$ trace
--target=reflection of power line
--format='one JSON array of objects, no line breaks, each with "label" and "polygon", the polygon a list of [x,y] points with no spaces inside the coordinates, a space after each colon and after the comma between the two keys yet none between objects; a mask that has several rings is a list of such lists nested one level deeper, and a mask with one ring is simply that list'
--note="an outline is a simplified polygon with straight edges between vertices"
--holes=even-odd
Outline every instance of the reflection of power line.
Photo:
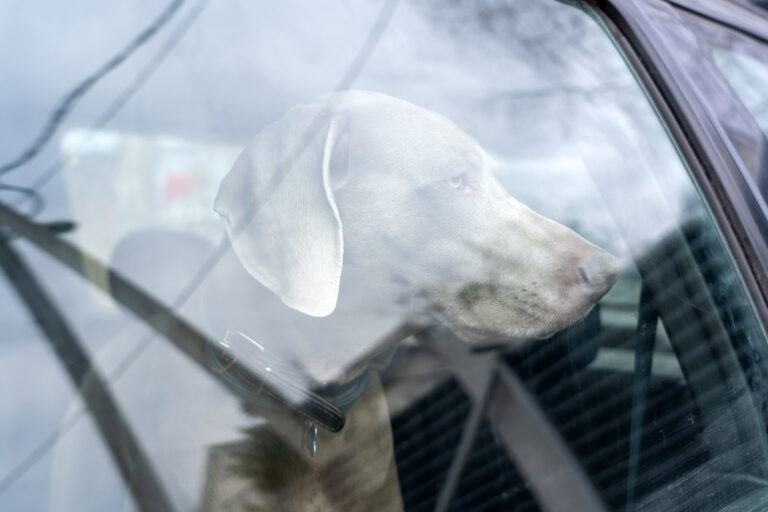
[{"label": "reflection of power line", "polygon": [[30,146],[14,159],[0,166],[0,175],[5,174],[23,165],[35,157],[50,140],[61,123],[80,98],[84,95],[101,79],[116,68],[156,34],[173,16],[179,9],[185,0],[173,0],[154,22],[147,27],[122,50],[115,55],[63,97],[50,115],[45,125]]},{"label": "reflection of power line", "polygon": [[[91,130],[98,130],[102,128],[113,119],[131,98],[147,81],[177,45],[208,4],[210,0],[201,0],[191,8],[191,10],[175,30],[155,53],[151,59],[139,72],[91,126]],[[52,165],[31,184],[31,188],[38,191],[63,169],[63,165],[59,161]]]},{"label": "reflection of power line", "polygon": [[33,217],[39,214],[44,208],[45,202],[39,192],[33,188],[8,184],[0,183],[0,191],[4,191],[21,194],[22,198],[16,202],[16,207],[28,200],[34,201],[31,210],[28,214],[29,217]]},{"label": "reflection of power line", "polygon": [[[352,85],[373,52],[396,10],[399,0],[384,0],[382,7],[368,34],[355,57],[346,70],[335,90],[337,92],[346,90]],[[84,411],[79,411],[54,432],[48,436],[20,463],[10,470],[5,478],[0,481],[0,490],[5,490],[20,478],[54,447],[63,436],[72,429],[82,416]],[[176,311],[183,306],[230,247],[226,235],[206,260],[172,303],[171,311]],[[141,340],[127,356],[123,358],[105,383],[115,382],[131,366],[153,341],[156,335],[150,334]],[[280,180],[273,183],[268,192],[278,185]],[[258,209],[252,209],[251,214],[255,214]]]}]

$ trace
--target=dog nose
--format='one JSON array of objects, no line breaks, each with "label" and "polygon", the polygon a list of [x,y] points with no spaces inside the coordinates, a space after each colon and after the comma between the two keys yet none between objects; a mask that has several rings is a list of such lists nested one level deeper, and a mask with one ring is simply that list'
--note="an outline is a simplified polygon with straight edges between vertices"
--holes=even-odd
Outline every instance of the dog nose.
[{"label": "dog nose", "polygon": [[619,268],[618,262],[614,256],[604,253],[597,256],[594,256],[578,266],[578,273],[587,289],[591,300],[595,303],[608,292],[615,282],[618,276]]}]

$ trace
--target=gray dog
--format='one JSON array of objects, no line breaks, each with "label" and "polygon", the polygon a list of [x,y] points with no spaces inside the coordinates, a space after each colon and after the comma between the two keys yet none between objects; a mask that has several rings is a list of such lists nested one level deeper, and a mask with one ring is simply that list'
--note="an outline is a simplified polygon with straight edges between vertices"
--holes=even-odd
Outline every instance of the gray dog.
[{"label": "gray dog", "polygon": [[[497,164],[475,141],[445,117],[380,93],[353,91],[326,96],[311,104],[295,106],[281,119],[265,128],[246,149],[222,183],[214,207],[225,220],[232,246],[242,268],[275,296],[271,299],[258,295],[240,305],[243,311],[232,325],[303,371],[305,384],[352,381],[366,370],[366,361],[387,347],[378,346],[383,335],[401,322],[424,322],[429,316],[441,319],[470,342],[499,334],[516,338],[544,338],[581,319],[612,286],[618,274],[617,260],[564,226],[536,214],[509,195],[495,176]],[[260,488],[259,503],[265,508],[288,510],[401,510],[386,404],[378,380],[372,376],[366,391],[347,412],[347,424],[340,433],[319,432],[317,456],[310,457],[299,447],[303,423],[289,413],[271,409],[264,413],[274,434],[263,433],[294,458],[278,484]],[[234,276],[229,282],[235,287],[258,287],[252,279]]]}]

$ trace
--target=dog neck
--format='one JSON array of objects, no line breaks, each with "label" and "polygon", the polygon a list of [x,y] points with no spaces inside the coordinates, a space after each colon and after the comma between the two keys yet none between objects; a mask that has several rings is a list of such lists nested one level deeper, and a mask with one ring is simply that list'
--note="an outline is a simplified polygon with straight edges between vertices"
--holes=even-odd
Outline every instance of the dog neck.
[{"label": "dog neck", "polygon": [[262,345],[241,331],[228,331],[224,339],[206,348],[206,356],[211,370],[230,384],[248,404],[265,409],[291,411],[306,420],[334,432],[344,427],[344,412],[356,402],[366,391],[370,374],[367,370],[347,382],[320,384],[289,360],[283,360],[277,352]]},{"label": "dog neck", "polygon": [[[389,275],[346,261],[341,283],[338,303],[333,313],[327,317],[317,318],[287,308],[276,296],[260,285],[245,271],[233,255],[228,255],[206,292],[206,316],[213,338],[222,340],[228,331],[241,332],[265,348],[279,360],[292,367],[302,388],[321,390],[326,386],[346,384],[353,381],[369,368],[371,360],[395,346],[397,342],[388,336],[401,325],[411,320],[408,314],[408,291],[390,279]],[[238,296],[239,301],[221,300],[231,295]]]}]

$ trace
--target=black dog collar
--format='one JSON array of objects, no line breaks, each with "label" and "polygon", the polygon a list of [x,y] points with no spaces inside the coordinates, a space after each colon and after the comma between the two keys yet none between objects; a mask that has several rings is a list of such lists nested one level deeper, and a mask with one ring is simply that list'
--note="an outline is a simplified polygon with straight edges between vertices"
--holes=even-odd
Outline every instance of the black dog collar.
[{"label": "black dog collar", "polygon": [[232,386],[237,389],[245,400],[267,397],[293,410],[310,423],[306,428],[310,430],[316,424],[332,432],[338,432],[344,427],[345,421],[344,411],[357,401],[367,388],[370,376],[367,369],[349,382],[341,383],[333,383],[317,388],[308,388],[306,384],[308,378],[294,365],[286,362],[246,335],[240,332],[228,331],[224,340],[219,342],[218,346],[208,346],[209,366],[213,372],[220,375]]}]

